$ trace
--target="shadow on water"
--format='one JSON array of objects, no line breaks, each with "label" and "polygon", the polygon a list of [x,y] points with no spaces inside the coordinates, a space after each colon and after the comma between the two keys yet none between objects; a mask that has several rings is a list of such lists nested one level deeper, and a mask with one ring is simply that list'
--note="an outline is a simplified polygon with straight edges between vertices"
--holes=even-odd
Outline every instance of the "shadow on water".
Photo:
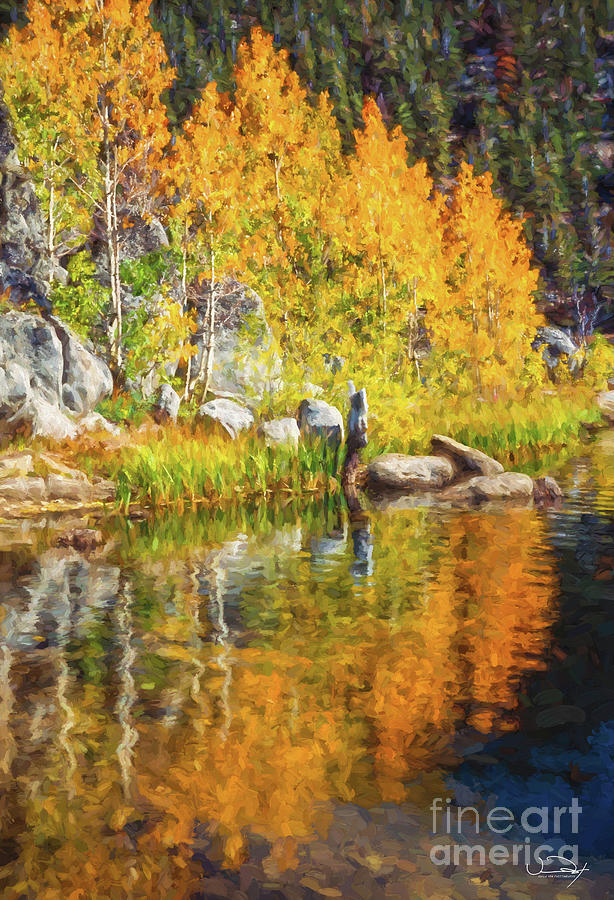
[{"label": "shadow on water", "polygon": [[[430,804],[437,797],[486,811],[499,803],[521,815],[522,807],[581,799],[586,808],[580,844],[583,855],[604,856],[611,852],[599,820],[612,811],[612,629],[609,608],[614,577],[614,453],[604,439],[562,472],[568,498],[561,510],[545,513],[519,508],[462,511],[429,506],[373,511],[367,521],[353,525],[333,499],[301,506],[275,504],[107,522],[105,546],[82,553],[53,545],[57,522],[36,523],[2,534],[0,640],[0,760],[1,802],[0,885],[3,897],[112,896],[294,897],[477,896],[471,867],[433,865]],[[528,882],[523,866],[511,871],[484,866],[477,872],[496,898]],[[576,896],[607,896],[586,877]]]},{"label": "shadow on water", "polygon": [[[464,803],[492,794],[518,817],[527,806],[568,807],[576,796],[583,810],[575,833],[569,816],[562,816],[560,831],[555,833],[552,815],[543,836],[552,843],[578,844],[585,855],[612,855],[614,844],[611,829],[603,825],[614,817],[614,505],[614,439],[610,432],[600,435],[587,457],[572,460],[561,473],[567,492],[563,508],[545,514],[546,532],[557,564],[557,616],[552,626],[552,644],[546,670],[526,682],[520,697],[522,709],[519,731],[474,748],[473,758],[456,771],[451,783]],[[493,764],[484,764],[488,756]]]}]

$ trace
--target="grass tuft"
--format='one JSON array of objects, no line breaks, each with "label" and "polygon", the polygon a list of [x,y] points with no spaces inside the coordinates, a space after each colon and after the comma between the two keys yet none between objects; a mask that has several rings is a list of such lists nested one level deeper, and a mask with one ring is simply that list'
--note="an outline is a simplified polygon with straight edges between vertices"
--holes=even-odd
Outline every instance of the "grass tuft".
[{"label": "grass tuft", "polygon": [[182,433],[170,428],[150,443],[123,450],[113,465],[111,475],[116,480],[118,501],[125,509],[134,501],[158,507],[176,504],[182,501],[191,503],[233,501],[240,498],[265,497],[269,494],[300,496],[304,494],[324,493],[330,490],[337,470],[336,454],[327,446],[318,443],[300,446],[298,450],[287,446],[267,447],[254,436],[240,437],[232,442],[214,435],[178,440]]}]

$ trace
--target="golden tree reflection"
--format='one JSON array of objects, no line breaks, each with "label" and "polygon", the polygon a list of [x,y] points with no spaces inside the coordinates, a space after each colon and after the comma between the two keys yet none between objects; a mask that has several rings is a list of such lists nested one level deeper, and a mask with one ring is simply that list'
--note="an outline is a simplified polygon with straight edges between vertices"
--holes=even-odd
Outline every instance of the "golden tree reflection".
[{"label": "golden tree reflection", "polygon": [[[555,580],[541,521],[531,510],[436,514],[421,509],[372,519],[373,556],[364,579],[356,567],[349,531],[335,527],[331,538],[294,540],[243,538],[217,548],[201,547],[166,566],[151,549],[116,585],[114,599],[78,641],[73,630],[69,592],[57,607],[56,645],[44,651],[53,665],[34,666],[35,652],[11,649],[12,632],[0,633],[0,761],[3,777],[20,761],[1,813],[19,849],[0,872],[0,890],[6,898],[191,896],[203,871],[193,854],[196,844],[218,865],[236,867],[246,858],[252,837],[269,842],[265,869],[273,874],[296,864],[299,845],[327,832],[334,803],[403,802],[414,779],[437,779],[442,768],[453,762],[452,741],[459,723],[489,734],[513,726],[520,678],[540,665],[547,645]],[[28,627],[34,629],[44,597],[29,601]]]}]

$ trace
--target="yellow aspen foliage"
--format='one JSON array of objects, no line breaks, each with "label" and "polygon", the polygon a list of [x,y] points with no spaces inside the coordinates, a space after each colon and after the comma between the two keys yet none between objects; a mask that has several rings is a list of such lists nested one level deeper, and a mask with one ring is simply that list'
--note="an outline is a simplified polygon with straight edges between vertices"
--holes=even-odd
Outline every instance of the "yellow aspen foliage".
[{"label": "yellow aspen foliage", "polygon": [[427,320],[435,345],[441,350],[448,351],[470,367],[476,390],[495,393],[520,371],[529,352],[531,343],[541,319],[533,304],[533,293],[537,287],[538,273],[531,265],[531,254],[522,237],[522,224],[504,211],[502,202],[492,194],[492,174],[476,175],[471,166],[462,163],[450,204],[443,214],[442,231],[449,289],[436,297],[429,307]]},{"label": "yellow aspen foliage", "polygon": [[318,96],[311,104],[295,72],[290,68],[288,53],[274,50],[271,36],[255,28],[250,41],[240,44],[235,72],[236,90],[234,101],[239,114],[245,162],[241,201],[243,228],[242,255],[247,275],[260,286],[270,301],[270,312],[286,338],[293,338],[292,350],[296,351],[296,341],[305,351],[309,333],[313,345],[313,331],[318,312],[322,318],[330,306],[327,295],[330,270],[335,251],[330,225],[337,171],[342,165],[341,140],[327,95]]},{"label": "yellow aspen foliage", "polygon": [[48,220],[48,244],[51,257],[57,250],[58,230],[69,226],[69,215],[76,215],[80,228],[87,230],[86,221],[93,212],[104,222],[113,313],[109,334],[112,364],[116,371],[122,367],[122,290],[120,274],[119,243],[122,204],[139,201],[141,208],[147,209],[150,190],[169,140],[168,121],[162,97],[174,79],[161,36],[152,29],[148,0],[85,0],[80,4],[70,0],[36,0],[28,6],[29,23],[22,29],[12,29],[0,55],[0,74],[15,64],[15,55],[25,74],[4,79],[8,104],[18,120],[22,109],[30,115],[27,124],[19,126],[26,134],[26,147],[46,149],[37,170]]},{"label": "yellow aspen foliage", "polygon": [[163,185],[169,199],[170,218],[177,226],[182,262],[181,281],[183,310],[188,311],[188,282],[195,273],[188,268],[198,268],[196,274],[203,276],[202,267],[208,263],[208,271],[204,274],[209,282],[209,305],[206,316],[206,352],[202,353],[200,370],[192,373],[192,365],[188,364],[184,396],[190,396],[197,384],[203,383],[205,395],[213,365],[213,337],[215,329],[215,286],[218,273],[227,274],[232,263],[233,239],[238,226],[237,206],[243,171],[243,154],[239,136],[239,112],[226,98],[218,93],[215,83],[210,83],[203,92],[167,157],[163,173]]},{"label": "yellow aspen foliage", "polygon": [[[407,139],[399,127],[389,129],[375,100],[366,98],[354,148],[344,153],[329,97],[310,94],[291,67],[288,52],[275,50],[272,37],[257,27],[238,48],[232,95],[223,96],[209,83],[171,141],[163,99],[175,78],[160,35],[151,28],[148,0],[57,0],[32,0],[30,22],[21,30],[12,27],[0,53],[0,70],[26,159],[30,161],[47,217],[49,255],[75,238],[70,227],[87,232],[92,212],[105,225],[112,312],[108,326],[111,361],[116,372],[123,368],[121,283],[119,241],[126,209],[133,205],[147,212],[164,194],[170,229],[182,259],[182,305],[187,312],[187,284],[199,276],[209,279],[213,298],[215,282],[231,274],[259,291],[286,365],[297,369],[295,381],[323,379],[323,354],[346,356],[403,387],[453,385],[456,393],[475,391],[489,397],[535,380],[536,368],[529,349],[540,319],[532,299],[538,280],[519,221],[512,219],[494,193],[491,174],[479,176],[463,163],[449,198],[436,188],[423,160],[409,167]],[[197,373],[205,394],[215,348],[209,338],[203,371]],[[214,334],[215,298],[207,316],[208,335]],[[188,370],[186,397],[196,387]]]},{"label": "yellow aspen foliage", "polygon": [[433,193],[433,184],[423,160],[410,168],[407,163],[407,140],[399,127],[389,133],[375,100],[367,99],[363,109],[364,128],[355,132],[356,150],[349,160],[346,177],[340,191],[345,216],[342,225],[345,244],[357,258],[347,284],[354,292],[368,324],[381,327],[380,341],[384,341],[388,328],[392,353],[418,365],[415,354],[420,309],[446,291],[440,228],[442,197]]}]

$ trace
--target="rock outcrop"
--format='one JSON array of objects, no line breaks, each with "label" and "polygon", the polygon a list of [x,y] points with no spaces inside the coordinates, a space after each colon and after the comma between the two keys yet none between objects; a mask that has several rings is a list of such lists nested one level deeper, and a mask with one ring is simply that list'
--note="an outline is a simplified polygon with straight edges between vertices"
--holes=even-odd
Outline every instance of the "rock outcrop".
[{"label": "rock outcrop", "polygon": [[548,506],[557,503],[563,496],[563,492],[555,479],[550,476],[546,476],[533,479],[533,496],[535,503],[541,506]]},{"label": "rock outcrop", "polygon": [[472,506],[491,501],[511,501],[537,504],[543,506],[555,503],[562,497],[562,491],[554,478],[548,476],[535,479],[520,472],[506,472],[500,463],[481,452],[443,435],[434,435],[431,442],[435,456],[406,456],[402,454],[385,454],[372,460],[367,467],[367,486],[379,501],[391,506],[400,494],[411,495],[419,502],[421,493],[425,502],[441,502],[464,506]]},{"label": "rock outcrop", "polygon": [[47,296],[48,283],[51,277],[51,268],[45,249],[44,229],[34,188],[18,159],[10,114],[2,99],[3,92],[0,84],[0,295],[10,288],[10,301],[23,302],[31,299],[47,311],[51,308]]},{"label": "rock outcrop", "polygon": [[115,486],[112,482],[98,478],[90,479],[82,472],[68,466],[48,454],[39,453],[35,461],[33,453],[24,452],[8,454],[0,458],[0,501],[11,511],[33,506],[37,507],[53,504],[71,508],[111,501],[115,498]]},{"label": "rock outcrop", "polygon": [[538,329],[536,337],[533,343],[533,348],[538,349],[543,346],[542,356],[549,370],[553,372],[559,364],[561,357],[566,357],[569,370],[572,374],[579,373],[581,367],[578,354],[579,348],[565,331],[553,326],[543,326]]},{"label": "rock outcrop", "polygon": [[[262,300],[255,292],[245,285],[231,279],[215,285],[215,342],[213,371],[209,387],[211,392],[218,396],[239,399],[261,398],[263,394],[274,386],[280,375],[281,361],[273,351],[272,333],[266,319]],[[202,286],[196,305],[198,329],[194,337],[197,351],[192,363],[194,371],[198,371],[201,362],[207,331],[205,322],[210,290],[208,286]]]},{"label": "rock outcrop", "polygon": [[161,424],[169,421],[176,422],[181,402],[180,397],[169,384],[165,383],[160,386],[153,413],[155,421]]},{"label": "rock outcrop", "polygon": [[52,317],[44,318],[15,310],[0,316],[0,434],[11,435],[23,431],[60,440],[76,436],[80,429],[76,417],[88,414],[102,398],[109,395],[112,389],[112,379],[109,369],[61,323]]},{"label": "rock outcrop", "polygon": [[534,488],[533,479],[524,473],[510,472],[503,472],[502,474],[487,476],[481,475],[473,477],[447,488],[441,495],[441,500],[464,505],[468,504],[472,505],[495,500],[521,500],[532,501]]},{"label": "rock outcrop", "polygon": [[106,363],[95,355],[93,347],[82,342],[57,318],[49,316],[45,319],[52,327],[62,346],[63,369],[62,374],[62,401],[69,411],[79,416],[84,415],[94,409],[100,400],[112,393],[113,383],[111,373]]},{"label": "rock outcrop", "polygon": [[614,422],[614,390],[607,391],[603,391],[597,395],[597,404],[606,419],[610,422]]},{"label": "rock outcrop", "polygon": [[49,282],[54,273],[46,248],[42,219],[33,186],[19,162],[9,112],[0,99],[0,291],[12,303],[17,304],[32,300],[42,309],[45,318],[13,309],[0,316],[0,435],[12,435],[21,430],[58,439],[76,436],[80,429],[76,418],[86,416],[113,389],[109,368],[61,322],[49,314],[51,306],[47,296]]}]

